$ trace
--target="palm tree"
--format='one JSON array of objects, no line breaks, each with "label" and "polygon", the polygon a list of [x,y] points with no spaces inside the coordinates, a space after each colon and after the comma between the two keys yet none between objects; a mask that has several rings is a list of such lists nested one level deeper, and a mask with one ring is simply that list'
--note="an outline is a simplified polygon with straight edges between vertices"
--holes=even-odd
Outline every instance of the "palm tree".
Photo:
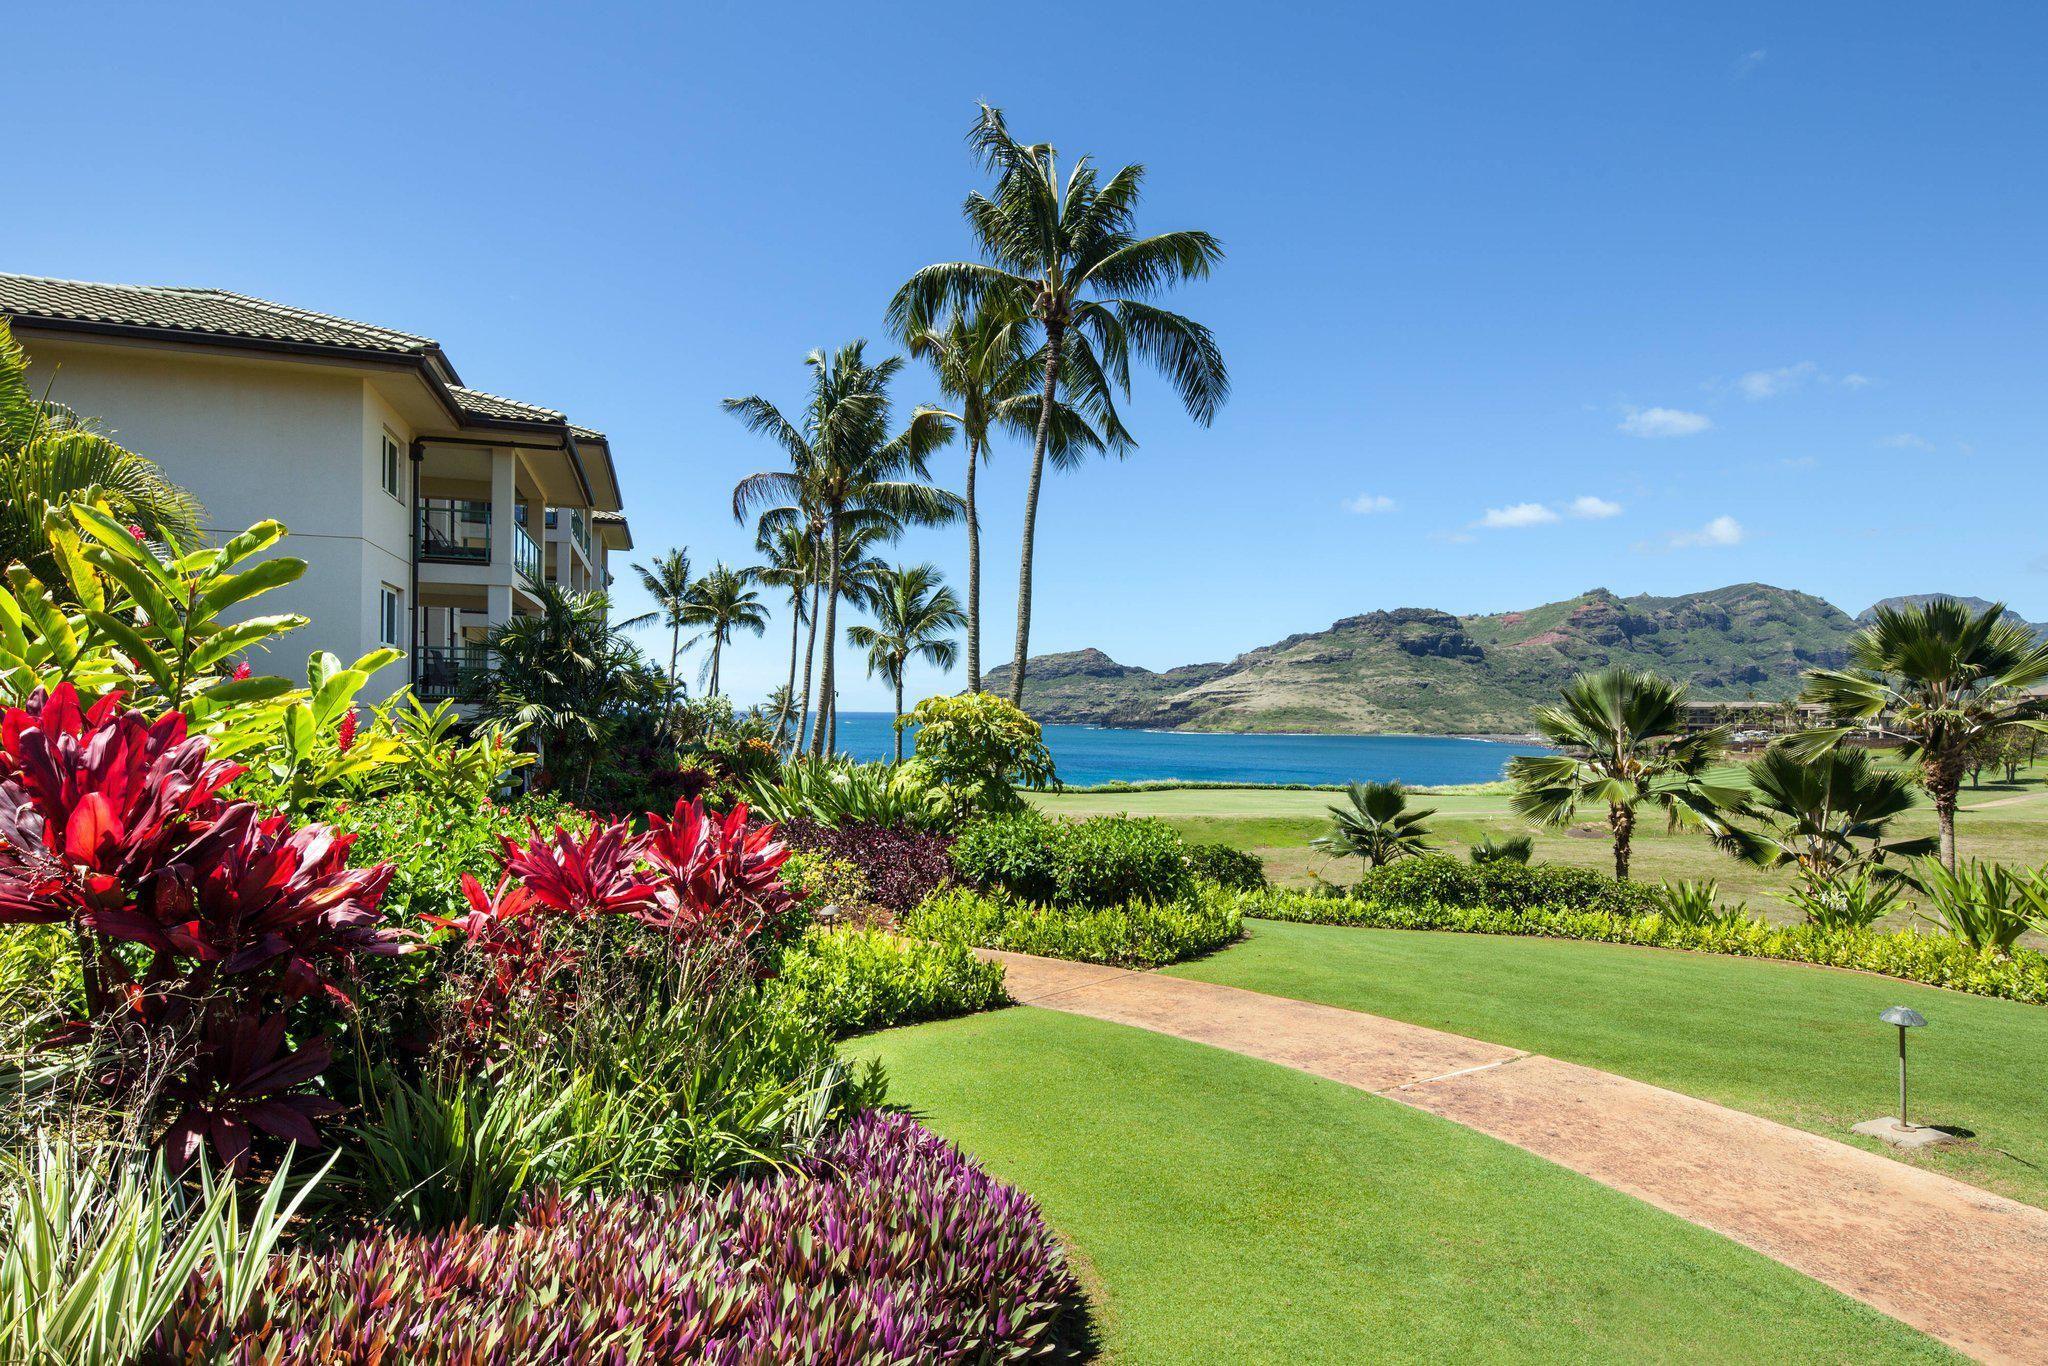
[{"label": "palm tree", "polygon": [[96,497],[112,515],[140,530],[146,538],[190,550],[199,543],[202,508],[194,496],[169,480],[155,463],[116,444],[62,405],[35,396],[28,384],[26,356],[4,319],[0,319],[0,569],[18,560],[47,585],[63,582],[44,529],[45,510]]},{"label": "palm tree", "polygon": [[1764,824],[1756,831],[1734,829],[1718,843],[1741,858],[1765,868],[1795,866],[1810,881],[1824,880],[1838,871],[1882,863],[1888,857],[1911,858],[1933,851],[1934,839],[1887,840],[1888,824],[1916,804],[1911,780],[1905,773],[1876,769],[1867,750],[1838,747],[1806,760],[1781,745],[1772,747],[1746,766],[1751,790],[1747,806]]},{"label": "palm tree", "polygon": [[1865,730],[1897,743],[1904,757],[1918,761],[1921,779],[1936,808],[1941,864],[1953,872],[1956,859],[1955,820],[1958,792],[1971,752],[1985,741],[2021,731],[2048,732],[2048,697],[2032,691],[2048,678],[2048,641],[2036,641],[2024,626],[2005,620],[2004,604],[1992,604],[1977,614],[1950,598],[1937,598],[1918,605],[1877,608],[1874,622],[1851,640],[1848,669],[1811,671],[1801,700],[1826,706],[1835,724],[1799,736],[1795,751],[1805,757],[1827,751],[1852,731]]},{"label": "palm tree", "polygon": [[[817,539],[809,529],[792,524],[764,522],[758,529],[756,548],[767,561],[756,573],[763,586],[784,590],[790,598],[791,632],[789,673],[776,710],[775,743],[779,746],[792,721],[797,721],[796,684],[803,623],[813,618],[806,606],[806,598],[815,592],[817,559]],[[804,707],[808,708],[808,677]]]},{"label": "palm tree", "polygon": [[1334,857],[1355,856],[1363,858],[1369,867],[1378,868],[1398,858],[1426,852],[1427,821],[1434,809],[1409,810],[1407,790],[1398,782],[1352,782],[1346,789],[1348,805],[1328,807],[1335,826],[1330,834],[1311,841],[1312,845],[1328,852]]},{"label": "palm tree", "polygon": [[[687,548],[679,547],[670,550],[649,565],[635,562],[632,567],[643,589],[656,604],[655,617],[671,630],[671,646],[667,674],[671,698],[677,690],[682,628],[687,624],[684,612],[691,582],[691,568]],[[664,715],[668,710],[672,702],[664,702]]]},{"label": "palm tree", "polygon": [[855,340],[830,357],[816,350],[809,355],[813,393],[801,426],[788,420],[774,404],[758,396],[725,400],[724,407],[741,418],[750,431],[767,436],[783,448],[790,468],[747,475],[734,489],[734,517],[742,521],[751,508],[766,507],[777,520],[815,522],[822,530],[824,584],[822,626],[826,649],[821,668],[818,717],[811,740],[812,753],[822,755],[827,747],[835,693],[836,613],[843,588],[843,557],[849,531],[878,515],[892,525],[944,523],[959,514],[960,499],[929,484],[928,455],[951,439],[951,428],[935,413],[920,407],[902,431],[889,435],[890,408],[886,388],[903,366],[899,357],[869,364],[863,342]]},{"label": "palm tree", "polygon": [[702,632],[698,639],[709,639],[712,647],[708,667],[708,696],[718,696],[722,650],[737,631],[745,630],[757,636],[765,632],[768,614],[753,586],[759,572],[753,568],[733,568],[720,561],[712,570],[691,584],[681,613],[685,624]]},{"label": "palm tree", "polygon": [[890,306],[890,322],[903,337],[926,331],[950,305],[1034,324],[1040,337],[1041,390],[1023,529],[1012,703],[1021,706],[1028,653],[1037,505],[1062,382],[1109,448],[1121,454],[1134,444],[1115,414],[1113,389],[1128,395],[1132,354],[1163,371],[1192,417],[1206,427],[1228,395],[1229,381],[1220,351],[1207,327],[1151,304],[1149,299],[1174,283],[1206,277],[1223,252],[1216,238],[1190,229],[1140,237],[1132,231],[1145,168],[1129,164],[1104,181],[1089,158],[1081,157],[1062,180],[1053,146],[1020,144],[1010,135],[1000,111],[983,104],[968,140],[996,181],[993,195],[971,193],[963,208],[985,261],[938,263],[921,269],[898,291]]},{"label": "palm tree", "polygon": [[605,593],[576,594],[554,583],[539,583],[531,590],[541,606],[538,613],[516,616],[492,629],[489,639],[497,667],[479,677],[477,698],[484,719],[532,728],[546,762],[557,778],[574,767],[580,755],[583,788],[587,791],[595,761],[627,706],[656,696],[661,686],[658,675],[611,617]]},{"label": "palm tree", "polygon": [[1563,690],[1563,705],[1538,709],[1537,730],[1562,753],[1516,758],[1507,768],[1515,789],[1510,805],[1517,814],[1557,826],[1571,823],[1581,802],[1606,804],[1613,842],[1615,878],[1627,880],[1637,807],[1646,803],[1663,810],[1674,829],[1680,822],[1699,825],[1718,838],[1730,831],[1723,814],[1741,809],[1741,793],[1705,782],[1705,772],[1726,747],[1726,731],[1717,728],[1690,735],[1683,734],[1684,685],[1620,665],[1576,677]]},{"label": "palm tree", "polygon": [[[1026,329],[1022,323],[989,311],[955,309],[944,325],[913,332],[904,339],[912,355],[930,361],[942,392],[953,406],[935,410],[962,433],[967,450],[963,499],[968,555],[966,614],[966,689],[970,693],[981,691],[980,636],[981,552],[976,488],[979,465],[989,459],[991,433],[999,425],[1028,436],[1035,432],[1041,402],[1035,379],[1042,369],[1039,356],[1025,349]],[[1103,442],[1080,414],[1062,402],[1055,409],[1047,453],[1056,470],[1077,465],[1086,451],[1103,449]]]},{"label": "palm tree", "polygon": [[[903,713],[904,669],[911,659],[923,659],[942,669],[951,669],[959,654],[951,633],[966,621],[953,590],[945,586],[935,565],[921,565],[884,570],[871,603],[877,625],[857,624],[847,631],[850,644],[867,650],[869,675],[879,675],[894,686],[895,718],[900,723]],[[894,737],[896,763],[902,763],[903,740],[900,724]]]}]

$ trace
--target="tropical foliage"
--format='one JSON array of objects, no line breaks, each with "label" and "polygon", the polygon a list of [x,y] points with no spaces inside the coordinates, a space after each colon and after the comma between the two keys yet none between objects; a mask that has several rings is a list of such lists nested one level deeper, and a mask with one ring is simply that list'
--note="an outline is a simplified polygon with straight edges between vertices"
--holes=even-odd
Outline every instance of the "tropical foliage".
[{"label": "tropical foliage", "polygon": [[1019,789],[1039,790],[1058,787],[1057,773],[1041,727],[1013,704],[987,693],[929,697],[896,723],[898,731],[916,727],[915,766],[934,781],[956,817],[1007,814],[1023,809]]},{"label": "tropical foliage", "polygon": [[849,629],[848,642],[867,651],[869,672],[880,676],[894,688],[895,760],[901,763],[904,674],[907,663],[918,658],[940,669],[951,670],[959,654],[952,635],[965,621],[956,598],[932,564],[886,569],[877,579],[871,601],[875,625],[858,624]]},{"label": "tropical foliage", "polygon": [[1861,730],[1894,742],[1904,757],[1915,760],[1936,812],[1941,862],[1952,870],[1956,864],[1955,821],[1958,791],[1974,750],[2019,731],[2048,732],[2048,697],[2035,690],[2048,680],[2048,641],[2037,640],[2027,628],[2007,619],[2004,604],[1993,603],[1978,613],[1951,599],[1939,598],[1918,605],[1877,607],[1874,622],[1851,641],[1849,668],[1812,670],[1801,699],[1827,706],[1835,723],[1801,737],[1801,756],[1822,753]]},{"label": "tropical foliage", "polygon": [[1242,935],[1242,916],[1232,894],[1210,884],[1171,900],[1140,899],[1109,905],[1044,905],[997,893],[955,887],[931,897],[902,920],[904,932],[922,937],[1020,953],[1137,968],[1154,968],[1211,952],[1237,940]]},{"label": "tropical foliage", "polygon": [[1562,704],[1538,710],[1536,728],[1561,753],[1515,758],[1507,768],[1515,790],[1510,804],[1517,814],[1554,825],[1571,824],[1583,804],[1605,808],[1613,845],[1615,878],[1627,880],[1637,808],[1646,804],[1665,813],[1671,825],[1694,825],[1719,838],[1729,834],[1728,813],[1742,807],[1742,794],[1708,782],[1705,774],[1726,747],[1726,731],[1717,728],[1686,735],[1683,723],[1684,686],[1645,672],[1617,666],[1575,678],[1563,691]]},{"label": "tropical foliage", "polygon": [[1313,846],[1338,857],[1353,856],[1363,859],[1369,868],[1379,868],[1396,859],[1426,852],[1427,822],[1434,809],[1410,810],[1407,791],[1399,782],[1353,782],[1346,790],[1347,804],[1328,807],[1334,825],[1331,833],[1312,841]]}]

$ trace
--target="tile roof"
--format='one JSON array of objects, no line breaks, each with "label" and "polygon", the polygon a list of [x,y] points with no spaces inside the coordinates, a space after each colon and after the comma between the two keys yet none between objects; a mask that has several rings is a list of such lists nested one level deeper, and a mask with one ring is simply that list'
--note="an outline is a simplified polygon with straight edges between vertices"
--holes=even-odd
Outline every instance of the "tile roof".
[{"label": "tile roof", "polygon": [[589,515],[593,523],[622,525],[626,524],[626,518],[624,513],[619,511],[599,510],[592,510]]},{"label": "tile roof", "polygon": [[558,423],[565,423],[565,415],[559,411],[545,408],[477,390],[451,385],[450,392],[464,411],[480,417]]},{"label": "tile roof", "polygon": [[440,350],[432,339],[218,289],[104,284],[0,274],[0,315],[108,324],[188,332],[204,335],[340,347],[386,354],[417,355]]}]

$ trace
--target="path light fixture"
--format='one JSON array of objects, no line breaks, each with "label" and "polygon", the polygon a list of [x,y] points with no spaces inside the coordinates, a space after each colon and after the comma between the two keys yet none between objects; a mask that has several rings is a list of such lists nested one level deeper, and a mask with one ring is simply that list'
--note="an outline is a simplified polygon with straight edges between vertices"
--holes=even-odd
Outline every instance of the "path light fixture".
[{"label": "path light fixture", "polygon": [[1913,1128],[1908,1119],[1907,1104],[1908,1093],[1907,1070],[1907,1031],[1913,1028],[1926,1027],[1927,1020],[1915,1010],[1900,1005],[1885,1009],[1879,1018],[1884,1022],[1896,1026],[1898,1030],[1899,1084],[1899,1104],[1897,1119],[1900,1126],[1906,1129]]},{"label": "path light fixture", "polygon": [[1908,1116],[1907,1030],[1926,1026],[1928,1022],[1918,1011],[1902,1006],[1893,1006],[1883,1011],[1879,1020],[1898,1029],[1899,1097],[1897,1114],[1866,1121],[1853,1126],[1852,1133],[1879,1139],[1896,1147],[1918,1149],[1956,1141],[1963,1135],[1957,1130],[1911,1124]]}]

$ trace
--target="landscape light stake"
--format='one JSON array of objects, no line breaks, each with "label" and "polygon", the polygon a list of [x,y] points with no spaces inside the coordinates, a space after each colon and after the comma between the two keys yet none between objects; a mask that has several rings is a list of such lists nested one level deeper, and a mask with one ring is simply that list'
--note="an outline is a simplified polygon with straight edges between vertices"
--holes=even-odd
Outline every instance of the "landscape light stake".
[{"label": "landscape light stake", "polygon": [[1907,1118],[1907,1029],[1926,1026],[1927,1022],[1918,1012],[1906,1007],[1894,1006],[1885,1010],[1880,1017],[1883,1022],[1895,1025],[1898,1029],[1899,1095],[1898,1122],[1901,1128],[1913,1128]]}]

